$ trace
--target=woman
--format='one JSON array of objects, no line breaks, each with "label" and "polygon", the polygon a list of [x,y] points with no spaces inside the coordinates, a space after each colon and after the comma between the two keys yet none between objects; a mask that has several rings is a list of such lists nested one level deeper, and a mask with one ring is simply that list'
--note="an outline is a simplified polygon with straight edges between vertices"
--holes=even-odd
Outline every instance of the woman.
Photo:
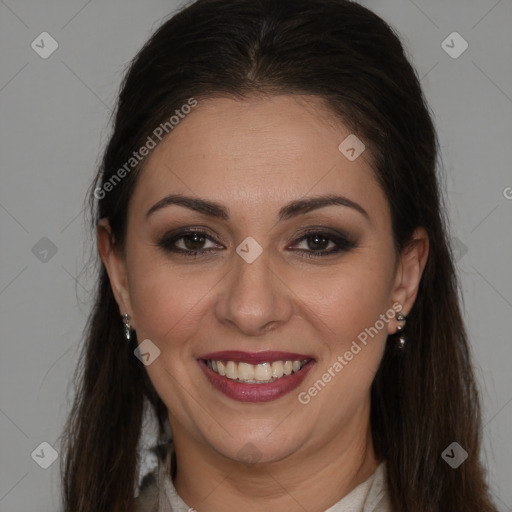
[{"label": "woman", "polygon": [[[66,512],[139,510],[258,511],[493,511],[480,462],[480,413],[466,335],[458,305],[457,286],[436,174],[437,138],[419,83],[396,35],[384,21],[358,4],[342,0],[199,0],[173,17],[157,31],[133,61],[121,89],[113,131],[91,193],[101,265],[95,306],[91,316],[75,403],[66,428],[66,462],[62,469]],[[158,422],[160,438],[171,431],[173,440],[162,444],[158,467],[137,489],[138,448],[146,403]]]}]

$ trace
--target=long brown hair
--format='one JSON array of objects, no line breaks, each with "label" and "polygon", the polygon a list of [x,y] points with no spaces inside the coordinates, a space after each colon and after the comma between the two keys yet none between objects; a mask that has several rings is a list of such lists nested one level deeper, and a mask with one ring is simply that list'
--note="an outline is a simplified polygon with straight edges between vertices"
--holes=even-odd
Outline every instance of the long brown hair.
[{"label": "long brown hair", "polygon": [[[478,394],[471,366],[469,348],[458,300],[458,284],[449,245],[438,175],[438,144],[432,119],[417,77],[396,34],[382,19],[364,7],[346,0],[198,0],[165,22],[134,58],[122,84],[111,136],[90,195],[94,229],[100,218],[109,218],[115,242],[123,249],[129,201],[144,161],[137,164],[110,188],[104,186],[146,141],[153,131],[193,97],[200,103],[205,97],[226,96],[242,99],[251,94],[303,94],[322,98],[337,117],[364,141],[375,161],[374,171],[390,203],[395,250],[404,250],[415,227],[424,226],[430,239],[430,252],[416,301],[406,321],[409,340],[406,350],[397,350],[391,336],[371,390],[371,425],[376,453],[387,462],[389,492],[394,510],[417,512],[493,511],[480,462],[481,424]],[[63,492],[66,512],[107,512],[132,510],[144,397],[150,401],[163,431],[168,412],[153,387],[144,368],[133,355],[136,339],[127,347],[123,338],[120,314],[104,267],[100,263],[96,299],[89,321],[81,362],[76,374],[76,397],[63,435],[65,458],[62,468]],[[455,470],[442,459],[441,453],[455,440],[470,456]]]}]

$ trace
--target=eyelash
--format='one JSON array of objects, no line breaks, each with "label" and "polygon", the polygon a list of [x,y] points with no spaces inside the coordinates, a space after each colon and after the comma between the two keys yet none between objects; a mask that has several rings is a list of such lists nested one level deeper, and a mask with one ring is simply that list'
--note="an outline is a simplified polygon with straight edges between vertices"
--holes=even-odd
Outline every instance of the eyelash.
[{"label": "eyelash", "polygon": [[[296,240],[294,246],[305,240],[316,235],[336,244],[337,248],[329,250],[325,250],[317,251],[301,249],[298,250],[302,257],[311,258],[323,257],[348,251],[356,247],[356,242],[343,235],[335,234],[317,229],[305,232]],[[202,236],[215,243],[218,243],[204,231],[199,229],[187,229],[174,234],[166,235],[159,241],[158,246],[168,252],[172,252],[187,257],[196,257],[206,255],[216,250],[212,248],[201,250],[190,250],[177,248],[173,245],[179,240],[190,236],[197,235]]]}]

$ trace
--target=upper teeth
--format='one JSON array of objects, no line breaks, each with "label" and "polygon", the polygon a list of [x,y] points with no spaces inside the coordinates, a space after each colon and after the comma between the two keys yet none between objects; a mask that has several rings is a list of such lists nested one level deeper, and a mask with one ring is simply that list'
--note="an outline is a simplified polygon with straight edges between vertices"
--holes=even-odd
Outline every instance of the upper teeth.
[{"label": "upper teeth", "polygon": [[233,361],[207,360],[207,366],[217,373],[230,379],[243,381],[249,383],[271,382],[276,379],[283,377],[283,375],[289,375],[300,370],[307,363],[307,359],[302,361],[298,360],[293,361],[289,360],[283,361],[266,362],[255,365],[243,362],[237,363]]}]

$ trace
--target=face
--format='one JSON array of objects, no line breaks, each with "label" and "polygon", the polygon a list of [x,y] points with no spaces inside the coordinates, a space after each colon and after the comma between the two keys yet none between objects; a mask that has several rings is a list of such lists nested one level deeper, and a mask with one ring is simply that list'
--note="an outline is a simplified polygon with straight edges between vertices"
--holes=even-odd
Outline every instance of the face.
[{"label": "face", "polygon": [[252,457],[266,462],[306,456],[328,443],[340,450],[359,429],[368,429],[369,390],[383,353],[387,336],[397,330],[396,310],[410,311],[423,265],[425,251],[413,249],[406,258],[394,252],[389,205],[371,170],[369,148],[352,162],[337,148],[351,132],[332,117],[319,100],[295,96],[278,96],[240,101],[224,98],[204,99],[147,158],[129,205],[125,254],[118,254],[108,243],[108,222],[100,226],[99,243],[121,313],[129,312],[139,343],[148,338],[161,354],[145,369],[168,410],[173,435],[228,459],[243,460]]}]

